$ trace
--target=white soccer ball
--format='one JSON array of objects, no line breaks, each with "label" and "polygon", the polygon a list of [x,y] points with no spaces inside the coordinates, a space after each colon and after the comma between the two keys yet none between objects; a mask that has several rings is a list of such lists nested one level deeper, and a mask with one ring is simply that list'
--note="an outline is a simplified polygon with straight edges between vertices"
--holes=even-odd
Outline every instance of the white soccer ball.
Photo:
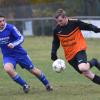
[{"label": "white soccer ball", "polygon": [[52,65],[52,67],[54,71],[59,73],[63,71],[63,69],[64,71],[66,67],[65,62],[65,61],[61,59],[58,59],[54,61]]}]

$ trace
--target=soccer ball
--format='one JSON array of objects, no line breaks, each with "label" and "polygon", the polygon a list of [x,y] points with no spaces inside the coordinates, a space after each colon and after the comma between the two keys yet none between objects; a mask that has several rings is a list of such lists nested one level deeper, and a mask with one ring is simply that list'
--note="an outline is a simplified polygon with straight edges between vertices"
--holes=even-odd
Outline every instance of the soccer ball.
[{"label": "soccer ball", "polygon": [[56,72],[59,73],[63,71],[63,69],[64,71],[66,67],[65,62],[65,61],[61,59],[58,59],[54,61],[52,65],[52,69]]}]

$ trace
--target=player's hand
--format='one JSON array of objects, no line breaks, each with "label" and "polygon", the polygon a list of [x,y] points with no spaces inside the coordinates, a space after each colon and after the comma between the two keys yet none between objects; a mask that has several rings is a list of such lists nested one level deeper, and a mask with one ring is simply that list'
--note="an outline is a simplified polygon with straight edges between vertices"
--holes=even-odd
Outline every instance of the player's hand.
[{"label": "player's hand", "polygon": [[14,48],[14,45],[11,43],[9,43],[8,46],[10,48]]},{"label": "player's hand", "polygon": [[51,59],[54,61],[58,58],[56,54],[51,53]]}]

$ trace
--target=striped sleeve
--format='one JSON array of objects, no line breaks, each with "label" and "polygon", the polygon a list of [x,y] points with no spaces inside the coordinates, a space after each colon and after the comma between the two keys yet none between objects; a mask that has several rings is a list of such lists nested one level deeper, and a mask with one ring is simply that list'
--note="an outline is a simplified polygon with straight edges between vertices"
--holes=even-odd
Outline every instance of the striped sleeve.
[{"label": "striped sleeve", "polygon": [[15,26],[13,26],[12,33],[12,35],[17,39],[13,42],[12,42],[14,46],[14,47],[20,44],[24,41],[24,38]]}]

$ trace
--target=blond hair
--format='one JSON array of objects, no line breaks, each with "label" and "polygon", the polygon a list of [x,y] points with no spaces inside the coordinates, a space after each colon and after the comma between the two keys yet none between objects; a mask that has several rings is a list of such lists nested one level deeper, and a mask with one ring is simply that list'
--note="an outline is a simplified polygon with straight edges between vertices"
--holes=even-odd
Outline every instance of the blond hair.
[{"label": "blond hair", "polygon": [[58,18],[60,16],[65,17],[66,16],[66,12],[62,9],[61,8],[57,10],[55,16],[53,17]]}]

